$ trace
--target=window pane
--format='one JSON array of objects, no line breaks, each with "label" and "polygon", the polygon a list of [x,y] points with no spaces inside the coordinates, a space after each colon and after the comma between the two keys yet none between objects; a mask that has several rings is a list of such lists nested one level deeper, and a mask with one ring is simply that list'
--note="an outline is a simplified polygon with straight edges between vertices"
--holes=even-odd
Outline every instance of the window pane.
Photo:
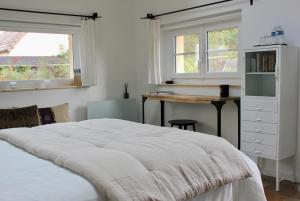
[{"label": "window pane", "polygon": [[211,31],[207,33],[208,41],[208,72],[237,72],[238,67],[237,69],[238,56],[237,52],[238,30],[237,28],[229,28],[231,29],[226,29],[214,31]]},{"label": "window pane", "polygon": [[198,59],[196,54],[190,54],[186,55],[182,55],[176,56],[176,73],[199,73],[198,63]]},{"label": "window pane", "polygon": [[176,36],[176,54],[189,53],[194,52],[198,52],[199,46],[199,36],[196,34],[190,34],[188,35],[184,35]]},{"label": "window pane", "polygon": [[221,52],[215,51],[217,52],[210,52],[208,56],[209,70],[209,72],[237,72],[237,58],[238,56],[237,51],[227,51]]},{"label": "window pane", "polygon": [[0,31],[0,80],[34,80],[57,79],[63,78],[66,79],[71,79],[71,72],[73,68],[72,54],[72,36],[67,34],[34,33],[28,32],[8,32]]}]

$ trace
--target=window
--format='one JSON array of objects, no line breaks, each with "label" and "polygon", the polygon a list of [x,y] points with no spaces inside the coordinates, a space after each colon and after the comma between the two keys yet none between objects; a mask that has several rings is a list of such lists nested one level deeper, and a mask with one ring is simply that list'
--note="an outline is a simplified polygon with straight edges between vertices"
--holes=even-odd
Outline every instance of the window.
[{"label": "window", "polygon": [[238,59],[237,43],[238,29],[236,28],[225,29],[212,31],[207,31],[207,72],[213,73],[217,73],[222,72],[220,73],[231,72],[238,72],[238,65],[237,67]]},{"label": "window", "polygon": [[223,23],[213,23],[202,25],[197,25],[190,27],[179,28],[177,27],[166,29],[165,35],[165,50],[162,54],[163,59],[162,60],[168,68],[167,72],[171,73],[169,77],[180,78],[223,78],[231,78],[239,77],[238,56],[238,35],[239,33],[238,22],[232,21],[228,21]]},{"label": "window", "polygon": [[190,34],[188,35],[180,35],[175,37],[175,47],[176,45],[174,58],[175,60],[175,67],[176,73],[199,73],[199,35],[197,34]]},{"label": "window", "polygon": [[0,31],[0,81],[14,81],[37,80],[71,79],[73,74],[73,60],[72,39],[72,35],[68,34],[41,33],[27,32]]}]

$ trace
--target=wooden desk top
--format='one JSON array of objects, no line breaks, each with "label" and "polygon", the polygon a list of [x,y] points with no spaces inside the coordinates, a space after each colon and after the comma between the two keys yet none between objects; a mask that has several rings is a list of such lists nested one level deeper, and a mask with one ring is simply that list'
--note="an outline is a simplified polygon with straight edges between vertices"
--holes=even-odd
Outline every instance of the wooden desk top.
[{"label": "wooden desk top", "polygon": [[198,104],[196,103],[210,104],[215,101],[231,101],[240,100],[240,97],[228,97],[224,98],[217,96],[208,96],[190,95],[171,94],[145,94],[142,96],[146,98],[149,100],[156,100],[169,102],[188,103],[193,103]]}]

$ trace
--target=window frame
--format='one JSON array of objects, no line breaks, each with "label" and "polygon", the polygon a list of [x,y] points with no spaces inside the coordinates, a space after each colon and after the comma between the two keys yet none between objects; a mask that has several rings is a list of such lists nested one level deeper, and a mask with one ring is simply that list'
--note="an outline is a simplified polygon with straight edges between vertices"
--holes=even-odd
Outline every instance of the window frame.
[{"label": "window frame", "polygon": [[[166,59],[165,63],[168,67],[168,76],[172,79],[182,78],[185,79],[220,79],[218,78],[228,79],[232,78],[233,79],[240,78],[241,69],[240,66],[240,39],[241,35],[240,24],[240,20],[231,20],[229,21],[217,22],[205,24],[201,24],[195,25],[191,27],[176,28],[175,30],[168,31],[165,37],[166,42],[164,44],[165,48],[164,48]],[[237,72],[208,72],[208,31],[215,31],[224,29],[228,29],[230,28],[238,28],[239,33],[237,38],[238,46],[237,48],[238,56]],[[181,35],[196,34],[197,32],[199,35],[199,61],[198,63],[199,73],[176,73],[176,63],[175,61],[176,57],[174,56],[176,52],[176,36]],[[169,58],[170,52],[172,55],[172,60],[170,63]],[[168,50],[168,48],[172,47],[172,51]],[[172,40],[172,45],[168,45]]]},{"label": "window frame", "polygon": [[[174,74],[180,74],[175,72],[177,71],[177,67],[176,69],[177,66],[177,56],[181,56],[192,55],[197,54],[197,50],[196,52],[187,52],[179,53],[175,52],[177,51],[177,43],[176,38],[180,35],[175,35],[177,36],[173,37],[174,42],[173,43],[173,56],[172,54],[174,65]],[[185,34],[186,35],[191,35],[193,34],[198,35],[199,43],[199,47],[198,51],[199,55],[198,55],[199,57],[198,66],[199,74],[201,72],[200,65],[199,60],[200,62],[200,42],[202,37],[200,37],[202,36],[198,34],[200,33],[196,33],[192,32],[193,33]],[[198,73],[179,73],[181,74],[198,74]]]},{"label": "window frame", "polygon": [[[205,68],[206,66],[205,73],[205,77],[210,78],[229,77],[235,77],[240,76],[239,57],[239,46],[240,39],[239,41],[240,33],[240,28],[239,23],[235,22],[226,22],[228,23],[217,24],[211,25],[206,27],[204,33],[206,35],[205,42],[205,52],[206,56],[205,61],[206,63]],[[208,62],[208,32],[222,30],[226,29],[230,29],[231,28],[236,28],[238,29],[237,44],[237,71],[235,72],[208,72],[208,67],[209,69]]]},{"label": "window frame", "polygon": [[[72,35],[73,69],[80,67],[80,60],[78,56],[80,55],[79,47],[80,47],[79,41],[80,33],[80,26],[70,25],[63,25],[45,24],[39,23],[17,22],[0,21],[0,31],[22,32],[43,33],[61,34],[65,34]],[[14,80],[0,81],[0,90],[13,89],[23,89],[32,88],[36,89],[41,88],[49,88],[69,86],[73,86],[73,70],[70,71],[71,75],[70,78],[65,78],[51,79],[51,81],[47,80]],[[15,83],[16,87],[15,88],[11,86],[11,83]]]},{"label": "window frame", "polygon": [[[200,43],[201,41],[203,36],[198,33],[201,33],[203,28],[201,27],[186,27],[188,28],[172,30],[168,32],[164,39],[166,42],[164,46],[163,45],[164,50],[162,52],[162,58],[167,58],[165,59],[166,60],[162,59],[166,64],[168,68],[166,69],[168,77],[175,78],[183,78],[190,77],[192,78],[196,76],[197,77],[201,77],[201,68],[199,67],[200,63],[200,60],[198,63],[199,73],[176,73],[176,55],[175,57],[176,51],[176,36],[181,35],[195,34],[196,32],[199,36],[199,41]],[[199,54],[201,55],[201,44],[199,43]],[[199,58],[200,59],[202,59],[200,55]]]}]

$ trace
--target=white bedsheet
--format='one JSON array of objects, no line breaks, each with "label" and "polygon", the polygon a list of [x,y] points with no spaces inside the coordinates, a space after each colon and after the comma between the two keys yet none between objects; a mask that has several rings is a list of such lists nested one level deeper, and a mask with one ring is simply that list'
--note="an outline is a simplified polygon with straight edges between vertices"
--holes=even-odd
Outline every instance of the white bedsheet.
[{"label": "white bedsheet", "polygon": [[[63,168],[57,166],[49,162],[29,154],[3,141],[0,141],[0,201],[84,201],[104,201],[96,192],[92,185],[87,180]],[[217,189],[214,191],[204,194],[193,201],[265,201],[265,198],[260,196],[263,194],[257,192],[262,191],[262,186],[259,172],[255,164],[249,159],[241,153],[241,155],[247,159],[247,162],[252,171],[253,178],[249,178]]]}]

